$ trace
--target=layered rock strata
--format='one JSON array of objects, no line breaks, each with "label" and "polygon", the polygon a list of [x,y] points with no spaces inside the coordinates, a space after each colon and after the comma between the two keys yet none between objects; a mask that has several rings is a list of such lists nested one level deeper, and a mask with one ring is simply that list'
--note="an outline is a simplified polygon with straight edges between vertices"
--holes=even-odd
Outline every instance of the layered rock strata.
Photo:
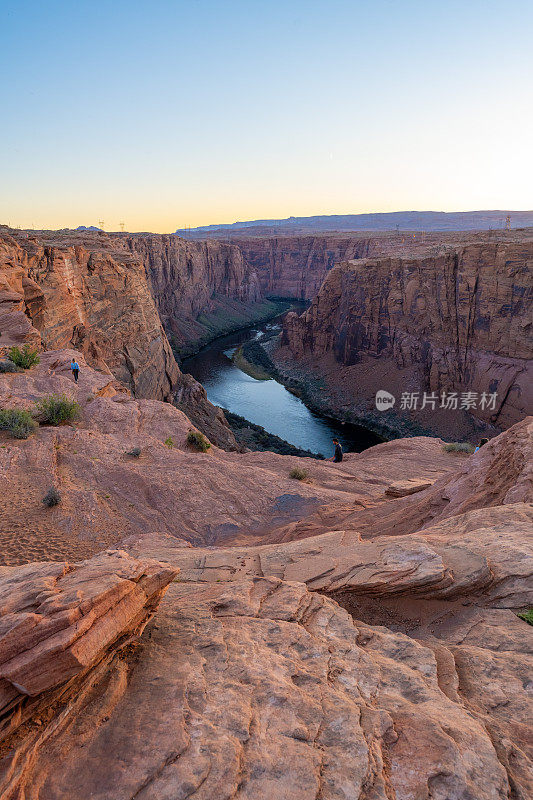
[{"label": "layered rock strata", "polygon": [[[37,235],[2,228],[0,232],[0,353],[13,345],[29,344],[47,349],[77,347],[89,365],[120,380],[135,396],[176,402],[182,409],[191,413],[208,436],[225,448],[237,449],[236,441],[221,412],[210,404],[202,387],[189,376],[181,374],[160,320],[157,305],[152,296],[157,268],[152,266],[148,277],[144,262],[155,259],[144,251],[141,239],[138,240],[139,252],[134,251],[127,239],[103,234],[50,233]],[[204,292],[199,300],[200,306],[209,290],[202,282],[210,279],[217,268],[216,263],[209,275],[204,272],[196,279]],[[162,237],[147,237],[148,253],[155,249],[161,259]],[[170,296],[180,295],[181,287],[175,284],[166,287]],[[201,295],[196,284],[188,293]],[[190,300],[185,297],[183,301],[188,314]],[[215,259],[206,251],[207,261]],[[159,274],[161,293],[163,279]]]},{"label": "layered rock strata", "polygon": [[[287,315],[282,341],[294,359],[324,369],[328,384],[338,383],[337,396],[362,414],[375,413],[374,396],[378,389],[386,389],[398,399],[390,415],[405,416],[433,427],[445,426],[444,416],[455,416],[457,423],[468,412],[485,423],[504,429],[533,411],[533,360],[532,283],[533,239],[525,235],[521,242],[472,244],[434,256],[365,259],[341,264],[329,272],[316,298],[303,316]],[[457,408],[441,409],[441,394],[470,392],[477,393],[476,405],[461,408],[461,396]],[[417,409],[401,408],[401,394],[418,394]],[[437,400],[422,409],[424,391]]]},{"label": "layered rock strata", "polygon": [[[136,235],[120,240],[144,265],[152,294],[164,326],[176,349],[186,355],[216,336],[255,322],[255,312],[260,316],[262,309],[256,305],[263,299],[256,272],[249,267],[240,249],[233,244],[214,241],[197,242],[184,240],[174,235]],[[269,307],[263,310],[268,315]]]},{"label": "layered rock strata", "polygon": [[[0,567],[0,796],[6,799],[20,797],[42,746],[60,732],[68,720],[72,708],[96,678],[110,670],[120,651],[139,637],[169,583],[177,574],[177,569],[149,560],[136,560],[123,551],[110,550],[83,563],[47,562],[29,564],[23,567]],[[39,783],[31,780],[25,788],[29,791],[36,790]]]}]

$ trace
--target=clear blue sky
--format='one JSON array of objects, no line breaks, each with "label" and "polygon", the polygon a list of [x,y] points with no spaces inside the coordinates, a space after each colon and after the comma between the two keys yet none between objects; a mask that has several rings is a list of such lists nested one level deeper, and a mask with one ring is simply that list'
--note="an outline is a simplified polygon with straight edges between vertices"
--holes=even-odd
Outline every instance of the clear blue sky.
[{"label": "clear blue sky", "polygon": [[458,0],[249,1],[123,2],[20,2],[0,0],[0,60],[2,121],[0,127],[0,221],[27,227],[70,227],[105,220],[107,229],[117,229],[121,219],[129,230],[171,231],[181,226],[290,215],[419,209],[533,208],[533,3],[529,0]]}]

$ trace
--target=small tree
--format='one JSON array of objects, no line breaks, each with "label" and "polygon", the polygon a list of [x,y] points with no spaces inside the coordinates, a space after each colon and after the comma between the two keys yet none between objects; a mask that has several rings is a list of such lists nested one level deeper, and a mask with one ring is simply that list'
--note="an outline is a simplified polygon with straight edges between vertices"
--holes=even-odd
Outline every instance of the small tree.
[{"label": "small tree", "polygon": [[36,349],[32,348],[29,344],[25,344],[22,348],[15,346],[10,349],[8,353],[8,357],[15,365],[24,369],[28,369],[34,365],[38,364],[40,362],[40,358]]}]

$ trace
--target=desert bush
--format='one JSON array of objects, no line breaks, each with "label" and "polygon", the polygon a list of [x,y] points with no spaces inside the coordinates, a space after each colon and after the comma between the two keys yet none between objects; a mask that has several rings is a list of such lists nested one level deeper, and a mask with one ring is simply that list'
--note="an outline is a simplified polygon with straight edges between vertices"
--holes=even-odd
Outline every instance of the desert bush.
[{"label": "desert bush", "polygon": [[309,474],[307,470],[300,467],[295,467],[289,472],[289,477],[301,481],[308,479]]},{"label": "desert bush", "polygon": [[42,398],[36,402],[36,414],[42,424],[58,425],[64,422],[73,421],[79,416],[80,410],[79,404],[75,401],[70,399],[64,394],[53,394]]},{"label": "desert bush", "polygon": [[193,447],[200,452],[207,452],[211,445],[208,439],[201,433],[197,431],[190,430],[187,435],[187,444]]},{"label": "desert bush", "polygon": [[127,455],[134,458],[139,458],[141,454],[141,448],[137,447],[136,447],[126,453],[126,455]]},{"label": "desert bush", "polygon": [[519,612],[517,616],[521,619],[527,622],[528,624],[533,625],[533,608],[531,608],[526,611],[520,613]]},{"label": "desert bush", "polygon": [[475,449],[474,445],[467,442],[453,442],[445,444],[443,448],[445,452],[457,452],[461,453],[472,454]]},{"label": "desert bush", "polygon": [[168,448],[172,449],[174,446],[174,442],[171,436],[169,436],[164,442],[164,443]]},{"label": "desert bush", "polygon": [[28,369],[40,362],[40,358],[36,349],[32,348],[29,344],[25,344],[22,348],[15,346],[9,350],[8,355],[9,360],[22,369]]},{"label": "desert bush", "polygon": [[21,409],[0,409],[0,430],[7,430],[14,438],[21,439],[27,439],[37,426],[37,424],[29,412]]},{"label": "desert bush", "polygon": [[0,373],[12,373],[23,372],[22,368],[17,366],[15,363],[10,360],[0,360]]},{"label": "desert bush", "polygon": [[51,487],[43,498],[42,503],[48,507],[52,507],[58,505],[61,501],[61,496],[59,492],[55,487]]}]

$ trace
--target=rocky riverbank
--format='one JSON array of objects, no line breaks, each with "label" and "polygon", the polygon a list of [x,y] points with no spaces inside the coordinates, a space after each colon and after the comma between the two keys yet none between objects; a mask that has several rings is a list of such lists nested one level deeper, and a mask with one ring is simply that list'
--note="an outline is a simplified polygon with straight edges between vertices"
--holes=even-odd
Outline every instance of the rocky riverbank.
[{"label": "rocky riverbank", "polygon": [[278,299],[265,299],[252,303],[246,303],[238,300],[226,298],[219,298],[214,300],[210,311],[199,314],[190,327],[189,338],[180,340],[170,333],[169,340],[175,357],[180,364],[187,358],[195,355],[203,348],[209,345],[217,339],[269,321],[290,310],[293,304],[289,301]]},{"label": "rocky riverbank", "polygon": [[240,356],[241,362],[245,362],[256,371],[275,379],[289,391],[301,399],[310,410],[342,423],[363,427],[385,440],[391,440],[397,438],[424,435],[434,436],[433,431],[408,419],[402,418],[393,411],[385,414],[350,406],[345,403],[336,402],[335,398],[330,394],[324,377],[313,373],[296,362],[292,362],[284,352],[283,359],[279,357],[279,347],[280,335],[265,340],[249,342],[242,346]]},{"label": "rocky riverbank", "polygon": [[321,454],[317,454],[307,450],[299,448],[271,433],[261,426],[253,423],[243,417],[224,409],[223,411],[226,418],[235,438],[240,445],[252,451],[269,451],[283,455],[287,455],[312,458],[321,460],[325,457]]}]

